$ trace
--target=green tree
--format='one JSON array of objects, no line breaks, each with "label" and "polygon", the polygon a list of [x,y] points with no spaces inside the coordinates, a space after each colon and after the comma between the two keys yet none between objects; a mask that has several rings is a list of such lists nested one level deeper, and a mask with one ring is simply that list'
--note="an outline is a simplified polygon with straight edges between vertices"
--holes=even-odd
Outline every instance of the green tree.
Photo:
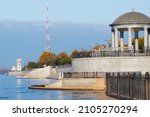
[{"label": "green tree", "polygon": [[62,52],[58,54],[57,57],[57,63],[56,61],[57,65],[60,65],[71,64],[71,57],[70,57],[65,53],[67,52]]},{"label": "green tree", "polygon": [[41,64],[37,62],[38,63],[34,62],[28,62],[27,66],[24,67],[23,70],[27,70],[25,69],[30,70],[35,68],[39,68],[43,67],[42,64]]}]

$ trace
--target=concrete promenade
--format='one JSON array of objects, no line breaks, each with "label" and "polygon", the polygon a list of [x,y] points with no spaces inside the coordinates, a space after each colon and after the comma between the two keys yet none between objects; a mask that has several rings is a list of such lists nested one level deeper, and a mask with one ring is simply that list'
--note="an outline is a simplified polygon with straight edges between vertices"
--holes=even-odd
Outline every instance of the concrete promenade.
[{"label": "concrete promenade", "polygon": [[34,89],[52,90],[86,90],[101,91],[105,91],[105,79],[103,78],[87,78],[89,79],[83,78],[65,78],[61,80],[59,80],[56,82],[52,84],[35,85],[29,87],[29,88]]},{"label": "concrete promenade", "polygon": [[[115,98],[110,97],[105,94],[105,83],[104,78],[87,78],[89,79],[85,78],[65,78],[61,80],[59,80],[56,82],[52,84],[33,85],[29,87],[29,89],[44,90],[63,90],[68,91],[68,90],[72,91],[76,91],[77,90],[81,93],[83,90],[84,92],[84,94],[79,98],[89,98],[93,97],[97,99],[98,100],[118,100]],[[89,94],[88,92],[93,92]]]}]

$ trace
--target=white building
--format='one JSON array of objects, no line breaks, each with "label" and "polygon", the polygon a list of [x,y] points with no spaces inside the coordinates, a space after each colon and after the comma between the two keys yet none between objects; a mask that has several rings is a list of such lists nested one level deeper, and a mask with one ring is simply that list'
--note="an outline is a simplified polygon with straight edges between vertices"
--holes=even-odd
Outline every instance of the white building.
[{"label": "white building", "polygon": [[11,71],[16,71],[16,67],[14,65],[11,69]]},{"label": "white building", "polygon": [[16,62],[16,71],[21,71],[22,69],[21,63],[21,59],[19,57]]}]

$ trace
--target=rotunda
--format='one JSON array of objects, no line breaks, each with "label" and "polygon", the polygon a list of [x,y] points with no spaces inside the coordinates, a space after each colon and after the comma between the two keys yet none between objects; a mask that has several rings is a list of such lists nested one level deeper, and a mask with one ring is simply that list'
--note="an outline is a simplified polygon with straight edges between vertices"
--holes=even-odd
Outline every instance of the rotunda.
[{"label": "rotunda", "polygon": [[[113,50],[119,50],[123,51],[125,49],[124,44],[124,34],[127,30],[128,34],[128,45],[127,49],[130,50],[136,49],[135,50],[137,53],[139,50],[138,43],[138,39],[139,33],[140,31],[144,31],[144,51],[150,50],[150,18],[142,13],[136,12],[132,11],[134,12],[129,12],[124,14],[119,17],[111,24],[110,25],[112,29],[112,36],[111,45]],[[135,40],[135,45],[133,48],[132,41],[132,32],[133,32]],[[118,46],[118,42],[120,39],[120,47]]]}]

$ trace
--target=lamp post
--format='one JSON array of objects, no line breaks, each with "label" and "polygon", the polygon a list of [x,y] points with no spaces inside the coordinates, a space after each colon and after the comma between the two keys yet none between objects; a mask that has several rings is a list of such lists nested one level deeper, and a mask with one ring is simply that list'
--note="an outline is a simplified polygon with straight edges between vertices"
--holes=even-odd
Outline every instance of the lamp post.
[{"label": "lamp post", "polygon": [[110,41],[106,39],[104,40],[108,43],[108,47],[110,47]]},{"label": "lamp post", "polygon": [[92,58],[93,52],[93,48],[92,50],[91,46],[88,45],[89,49],[90,47],[90,52]]}]

